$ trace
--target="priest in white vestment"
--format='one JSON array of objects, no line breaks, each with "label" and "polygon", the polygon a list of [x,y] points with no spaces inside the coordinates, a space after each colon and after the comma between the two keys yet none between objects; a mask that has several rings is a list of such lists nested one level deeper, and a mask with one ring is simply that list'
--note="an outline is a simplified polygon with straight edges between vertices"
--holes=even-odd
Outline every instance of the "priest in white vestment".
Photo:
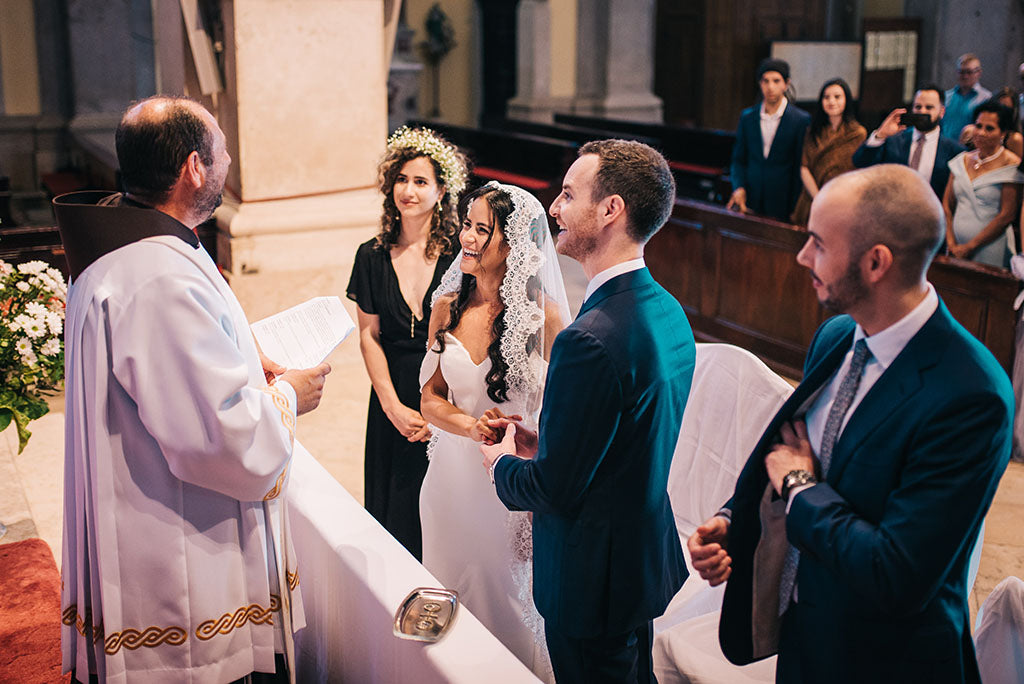
[{"label": "priest in white vestment", "polygon": [[302,371],[269,368],[280,375],[270,383],[243,310],[193,231],[218,206],[230,160],[223,135],[213,116],[192,100],[157,96],[128,109],[117,131],[117,151],[126,194],[76,193],[56,198],[55,207],[72,274],[66,317],[66,434],[62,612],[63,669],[82,682],[233,682],[254,673],[274,673],[288,681],[284,660],[293,660],[291,632],[304,624],[298,589],[300,569],[288,543],[284,504],[296,417],[318,405],[328,365]]}]

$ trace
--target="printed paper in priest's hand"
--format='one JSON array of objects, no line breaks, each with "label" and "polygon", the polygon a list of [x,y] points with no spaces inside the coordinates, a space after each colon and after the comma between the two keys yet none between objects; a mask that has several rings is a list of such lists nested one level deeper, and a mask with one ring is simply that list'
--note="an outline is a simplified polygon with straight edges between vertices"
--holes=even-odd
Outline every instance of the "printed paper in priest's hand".
[{"label": "printed paper in priest's hand", "polygon": [[287,368],[301,369],[314,367],[323,361],[356,327],[338,296],[324,296],[314,298],[274,315],[251,324],[252,331],[263,353],[272,360]]}]

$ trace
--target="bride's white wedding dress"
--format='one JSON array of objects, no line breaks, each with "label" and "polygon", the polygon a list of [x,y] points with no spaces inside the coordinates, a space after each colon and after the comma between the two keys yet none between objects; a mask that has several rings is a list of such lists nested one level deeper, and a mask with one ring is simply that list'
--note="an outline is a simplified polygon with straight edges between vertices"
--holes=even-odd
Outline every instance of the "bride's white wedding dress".
[{"label": "bride's white wedding dress", "polygon": [[[420,512],[423,537],[423,565],[447,588],[457,591],[461,602],[512,652],[543,681],[554,682],[543,634],[543,623],[532,600],[532,545],[531,522],[526,512],[509,512],[499,500],[484,468],[478,442],[433,428],[436,436],[429,449],[430,461],[421,491]],[[449,389],[449,400],[468,415],[479,416],[497,404],[487,396],[485,379],[492,366],[488,357],[478,366],[456,336],[448,333],[444,350],[439,356],[436,343],[426,356],[421,371],[421,385],[435,372],[438,362]],[[536,415],[528,416],[512,401],[496,405],[507,415],[520,413],[528,424],[536,425]]]}]

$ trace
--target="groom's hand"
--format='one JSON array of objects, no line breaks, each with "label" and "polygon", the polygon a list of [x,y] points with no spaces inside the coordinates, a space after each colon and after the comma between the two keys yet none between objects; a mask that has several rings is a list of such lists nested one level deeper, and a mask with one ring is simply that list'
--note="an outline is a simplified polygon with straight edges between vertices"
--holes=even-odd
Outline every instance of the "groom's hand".
[{"label": "groom's hand", "polygon": [[506,430],[511,426],[515,426],[515,439],[516,453],[519,457],[524,458],[531,459],[535,457],[538,449],[538,437],[537,432],[530,430],[517,421],[518,416],[511,417],[489,420],[488,423],[491,427],[499,431]]},{"label": "groom's hand", "polygon": [[483,462],[483,466],[485,470],[490,471],[495,461],[502,455],[508,455],[517,456],[515,442],[517,429],[515,423],[510,423],[507,428],[501,441],[493,444],[482,444],[479,448],[484,457]]}]

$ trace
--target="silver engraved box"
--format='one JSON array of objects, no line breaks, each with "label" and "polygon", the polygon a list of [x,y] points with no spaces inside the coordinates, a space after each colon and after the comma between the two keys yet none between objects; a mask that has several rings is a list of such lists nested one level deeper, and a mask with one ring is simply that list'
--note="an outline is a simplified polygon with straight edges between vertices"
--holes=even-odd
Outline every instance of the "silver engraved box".
[{"label": "silver engraved box", "polygon": [[404,599],[395,616],[394,625],[394,634],[400,638],[426,642],[436,642],[446,634],[455,620],[459,603],[457,592],[443,589],[421,587],[414,590]]}]

